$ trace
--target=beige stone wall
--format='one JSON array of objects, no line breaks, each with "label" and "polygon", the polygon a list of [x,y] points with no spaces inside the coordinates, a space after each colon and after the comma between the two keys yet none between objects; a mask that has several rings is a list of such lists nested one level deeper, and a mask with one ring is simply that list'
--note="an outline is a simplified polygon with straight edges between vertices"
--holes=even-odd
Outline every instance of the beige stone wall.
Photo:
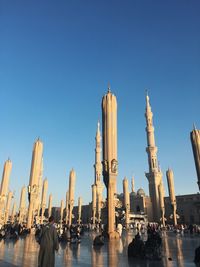
[{"label": "beige stone wall", "polygon": [[[200,226],[200,194],[190,194],[188,195],[182,195],[176,196],[177,209],[177,213],[180,217],[177,221],[178,224],[182,223],[191,224],[199,224]],[[170,197],[165,197],[165,217],[167,218],[167,222],[173,224],[173,219],[170,219],[170,216],[172,213],[173,212],[171,204]]]}]

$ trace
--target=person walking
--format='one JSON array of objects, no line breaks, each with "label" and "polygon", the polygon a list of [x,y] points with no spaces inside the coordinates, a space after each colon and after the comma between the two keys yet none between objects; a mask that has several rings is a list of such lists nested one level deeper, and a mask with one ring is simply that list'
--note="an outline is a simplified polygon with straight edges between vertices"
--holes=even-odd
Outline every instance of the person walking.
[{"label": "person walking", "polygon": [[54,217],[52,216],[50,216],[48,224],[42,228],[39,240],[40,247],[38,261],[38,267],[54,267],[55,265],[55,251],[58,251],[59,247],[58,239],[58,235],[56,229],[54,225]]}]

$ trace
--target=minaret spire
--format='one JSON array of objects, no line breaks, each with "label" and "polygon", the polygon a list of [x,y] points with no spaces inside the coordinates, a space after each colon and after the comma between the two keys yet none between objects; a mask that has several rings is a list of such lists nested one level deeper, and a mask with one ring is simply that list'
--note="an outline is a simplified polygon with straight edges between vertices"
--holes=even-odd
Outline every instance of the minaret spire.
[{"label": "minaret spire", "polygon": [[111,93],[111,89],[110,82],[108,82],[108,93]]},{"label": "minaret spire", "polygon": [[96,142],[95,153],[95,166],[94,164],[95,172],[95,185],[99,179],[100,182],[101,173],[102,173],[101,156],[101,138],[100,127],[100,123],[98,120],[97,126],[96,139],[95,137]]},{"label": "minaret spire", "polygon": [[146,98],[148,95],[148,88],[145,88]]},{"label": "minaret spire", "polygon": [[[94,178],[94,183],[92,186],[93,200],[93,223],[95,223],[95,218],[97,214],[97,222],[100,223],[101,219],[101,208],[103,188],[104,188],[103,184],[101,180],[102,169],[101,156],[102,149],[101,148],[101,138],[100,127],[100,123],[98,120],[97,126],[96,139],[95,137],[96,142],[95,153],[94,175],[95,179]],[[95,200],[96,203],[94,203]]]},{"label": "minaret spire", "polygon": [[96,137],[98,135],[99,137],[100,133],[100,123],[98,119],[97,128],[97,133]]},{"label": "minaret spire", "polygon": [[[161,217],[160,208],[161,207],[160,202],[159,186],[163,186],[162,177],[162,173],[159,166],[157,158],[157,148],[155,144],[154,128],[153,123],[153,112],[152,114],[150,103],[149,96],[147,93],[146,98],[146,110],[145,114],[146,120],[146,126],[147,142],[147,146],[146,151],[148,155],[149,172],[145,174],[149,182],[149,189],[150,197],[152,202],[153,220],[159,222]],[[163,194],[160,195],[163,197]]]}]

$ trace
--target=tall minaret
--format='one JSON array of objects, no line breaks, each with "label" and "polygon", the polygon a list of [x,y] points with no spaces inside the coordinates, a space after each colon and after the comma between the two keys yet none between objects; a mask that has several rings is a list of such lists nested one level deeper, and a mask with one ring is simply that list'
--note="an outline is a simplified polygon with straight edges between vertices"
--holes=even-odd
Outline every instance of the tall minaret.
[{"label": "tall minaret", "polygon": [[46,201],[48,186],[48,181],[46,178],[43,183],[42,195],[41,208],[41,224],[43,224],[44,214],[46,206]]},{"label": "tall minaret", "polygon": [[193,152],[195,163],[197,175],[198,180],[197,184],[198,182],[199,189],[200,191],[200,130],[197,130],[194,124],[194,128],[193,130],[190,134],[190,137],[192,145]]},{"label": "tall minaret", "polygon": [[32,155],[32,160],[30,176],[29,185],[28,187],[29,199],[28,218],[27,223],[27,228],[30,229],[33,222],[35,211],[39,212],[38,211],[38,203],[39,189],[40,185],[39,182],[41,174],[42,158],[43,150],[43,146],[42,142],[38,139],[34,144]]},{"label": "tall minaret", "polygon": [[96,136],[95,141],[96,139],[95,157],[95,163],[94,167],[95,173],[95,184],[101,183],[102,166],[101,159],[101,140],[100,127],[100,123],[98,120],[97,129]]},{"label": "tall minaret", "polygon": [[2,177],[0,191],[0,221],[1,223],[2,215],[4,212],[6,204],[6,200],[8,192],[9,180],[12,167],[12,163],[10,159],[9,159],[5,162]]},{"label": "tall minaret", "polygon": [[110,87],[107,93],[102,100],[102,126],[103,132],[102,130],[103,138],[103,177],[107,190],[107,201],[108,217],[107,215],[108,221],[108,234],[110,238],[114,238],[118,237],[116,230],[115,221],[115,195],[117,192],[117,175],[118,171],[117,166],[118,165],[117,158],[117,101],[115,95],[111,93]]},{"label": "tall minaret", "polygon": [[[157,148],[155,144],[154,130],[153,123],[153,115],[149,101],[149,97],[147,93],[146,98],[146,110],[145,114],[146,120],[147,146],[146,151],[148,155],[149,172],[145,174],[147,178],[149,183],[149,191],[152,204],[152,210],[153,220],[156,222],[160,222],[161,217],[161,213],[160,206],[161,208],[159,193],[159,184],[163,184],[162,179],[162,173],[158,165],[157,154]],[[163,197],[163,194],[160,195]]]},{"label": "tall minaret", "polygon": [[101,139],[100,128],[100,124],[98,121],[96,136],[95,141],[96,139],[95,157],[94,172],[95,170],[95,179],[94,184],[96,187],[96,196],[97,200],[96,207],[95,216],[97,216],[97,222],[100,223],[101,221],[101,211],[102,199],[103,199],[102,195],[104,187],[102,182],[101,179],[102,172],[101,153]]}]

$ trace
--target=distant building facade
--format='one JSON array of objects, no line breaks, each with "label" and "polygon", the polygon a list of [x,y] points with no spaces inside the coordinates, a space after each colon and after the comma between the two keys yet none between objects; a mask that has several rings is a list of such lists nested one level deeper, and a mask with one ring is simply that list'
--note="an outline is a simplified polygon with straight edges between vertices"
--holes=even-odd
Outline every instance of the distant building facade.
[{"label": "distant building facade", "polygon": [[[200,224],[200,194],[199,193],[195,194],[181,195],[176,196],[178,220],[177,221],[178,224]],[[144,190],[140,188],[137,192],[130,193],[130,223],[134,223],[134,221],[143,221],[147,220],[149,222],[153,222],[152,210],[152,206],[150,197],[145,195]],[[81,223],[86,224],[92,223],[92,203],[82,206]],[[169,196],[164,198],[165,208],[165,216],[167,220],[166,222],[173,225],[172,212],[172,208]],[[60,219],[60,207],[52,207],[52,216],[53,214],[57,223]],[[74,206],[73,213],[72,223],[75,224],[77,223],[78,215],[78,206]],[[102,213],[102,223],[105,224],[106,211],[103,208]],[[123,193],[117,196],[123,204]]]},{"label": "distant building facade", "polygon": [[[198,193],[196,194],[180,195],[176,196],[177,208],[178,219],[177,222],[179,224],[199,224],[200,226],[200,194]],[[167,221],[167,223],[171,223],[173,222],[171,218],[170,220],[170,217],[172,213],[172,209],[170,199],[169,197],[165,197],[164,199],[165,203],[165,214]]]}]

